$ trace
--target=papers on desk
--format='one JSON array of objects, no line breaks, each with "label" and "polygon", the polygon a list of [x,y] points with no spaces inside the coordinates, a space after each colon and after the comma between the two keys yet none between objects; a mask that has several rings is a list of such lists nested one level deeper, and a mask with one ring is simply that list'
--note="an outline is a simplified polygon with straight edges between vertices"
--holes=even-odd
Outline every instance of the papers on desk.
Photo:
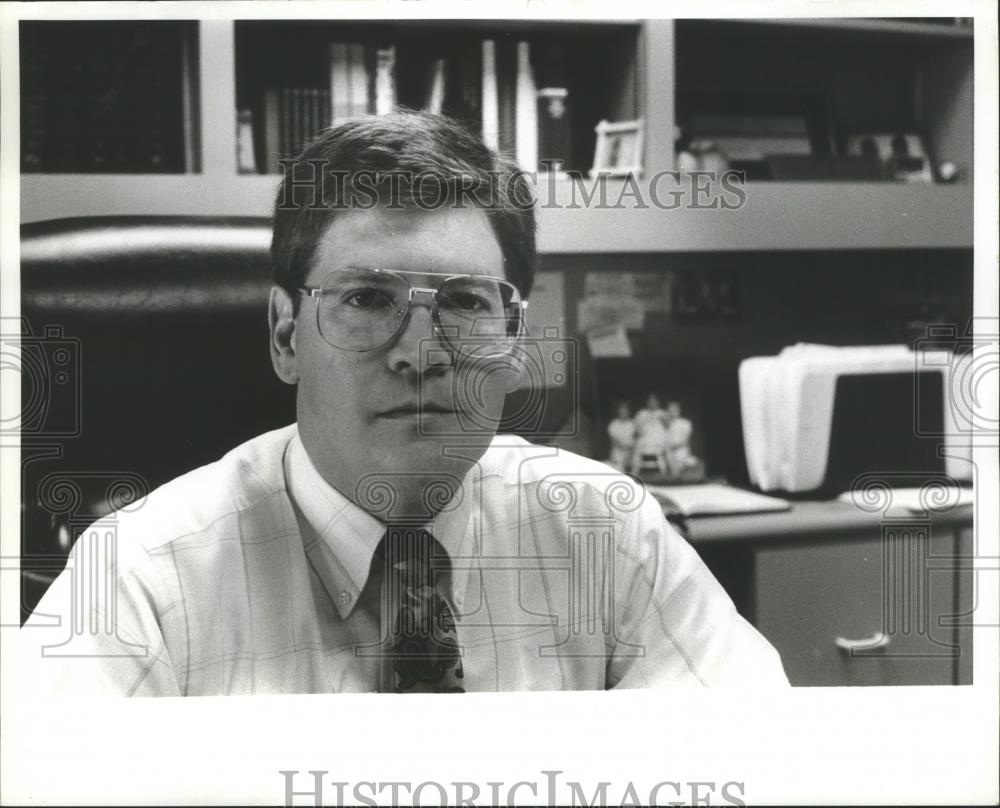
[{"label": "papers on desk", "polygon": [[[924,487],[892,488],[874,492],[875,497],[884,497],[885,502],[878,502],[875,510],[887,510],[891,508],[901,508],[913,513],[925,513],[929,511],[943,511],[972,504],[974,500],[973,489],[969,487],[955,486],[928,486]],[[869,510],[873,510],[873,504],[863,492],[848,491],[839,496],[838,500]]]},{"label": "papers on desk", "polygon": [[[942,435],[948,451],[944,453],[945,472],[955,479],[971,479],[971,450],[966,446],[972,425],[956,419],[967,407],[951,401],[957,393],[959,403],[975,400],[966,380],[976,375],[966,370],[969,360],[940,350],[911,351],[908,346],[890,345],[839,347],[799,344],[784,348],[778,356],[752,357],[740,363],[739,378],[743,435],[750,482],[761,489],[799,492],[815,490],[825,484],[847,487],[853,477],[869,468],[890,468],[910,471],[908,455],[924,435]],[[913,446],[893,448],[900,435],[879,446],[878,461],[873,461],[869,452],[850,449],[853,441],[869,447],[877,440],[877,424],[904,422],[914,424]],[[893,394],[866,403],[871,416],[858,422],[859,398],[858,387],[866,378],[873,389],[884,390],[887,379]],[[840,395],[842,407],[836,446],[840,449],[833,480],[826,479],[834,444],[835,399]],[[941,394],[934,393],[940,384]]]},{"label": "papers on desk", "polygon": [[806,491],[819,487],[826,473],[836,381],[839,374],[913,371],[916,359],[905,345],[838,347],[801,343],[783,349],[779,355],[748,358],[741,363],[739,373],[743,435],[750,481],[764,490]]},{"label": "papers on desk", "polygon": [[708,483],[696,485],[666,486],[646,485],[647,490],[660,502],[663,507],[687,517],[771,512],[788,510],[791,506],[788,501],[775,497],[763,495],[721,484]]}]

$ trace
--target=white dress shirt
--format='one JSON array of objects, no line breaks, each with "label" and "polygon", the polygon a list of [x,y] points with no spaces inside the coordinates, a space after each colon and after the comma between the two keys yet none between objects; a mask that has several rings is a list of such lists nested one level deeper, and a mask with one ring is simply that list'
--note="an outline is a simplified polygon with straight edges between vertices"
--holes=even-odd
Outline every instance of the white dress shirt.
[{"label": "white dress shirt", "polygon": [[[312,465],[294,425],[256,437],[216,462],[177,478],[131,506],[96,523],[77,541],[68,564],[19,635],[31,684],[51,692],[178,695],[363,692],[378,689],[379,581],[371,559],[386,526],[331,487]],[[777,686],[788,684],[776,651],[735,610],[731,601],[692,549],[667,523],[654,499],[630,479],[600,463],[514,437],[498,435],[458,492],[427,526],[451,556],[453,597],[467,691],[561,690],[684,685]]]}]

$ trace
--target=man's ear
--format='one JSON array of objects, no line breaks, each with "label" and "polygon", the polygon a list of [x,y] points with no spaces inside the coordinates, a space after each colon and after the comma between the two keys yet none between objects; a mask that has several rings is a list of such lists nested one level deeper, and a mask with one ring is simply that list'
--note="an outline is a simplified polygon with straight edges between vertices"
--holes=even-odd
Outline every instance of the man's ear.
[{"label": "man's ear", "polygon": [[299,380],[296,346],[296,326],[293,301],[287,290],[277,286],[272,286],[268,307],[268,316],[270,331],[270,351],[273,366],[278,377],[287,384],[296,384]]}]

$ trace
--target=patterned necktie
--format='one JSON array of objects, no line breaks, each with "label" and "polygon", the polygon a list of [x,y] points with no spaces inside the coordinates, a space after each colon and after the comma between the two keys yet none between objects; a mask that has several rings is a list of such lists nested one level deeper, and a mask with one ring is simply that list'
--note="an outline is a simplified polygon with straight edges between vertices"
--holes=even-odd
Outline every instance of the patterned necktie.
[{"label": "patterned necktie", "polygon": [[382,635],[387,641],[386,653],[382,657],[381,688],[383,692],[465,692],[462,686],[463,671],[453,612],[445,593],[450,570],[450,561],[446,552],[429,532],[414,526],[390,526],[375,553],[384,563],[382,583]]}]

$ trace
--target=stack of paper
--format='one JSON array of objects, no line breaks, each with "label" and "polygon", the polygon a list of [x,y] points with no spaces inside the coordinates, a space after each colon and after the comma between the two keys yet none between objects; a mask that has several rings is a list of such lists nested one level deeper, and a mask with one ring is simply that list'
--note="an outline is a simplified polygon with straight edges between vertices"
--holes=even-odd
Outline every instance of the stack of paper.
[{"label": "stack of paper", "polygon": [[[837,378],[842,376],[891,373],[940,372],[943,376],[945,433],[954,432],[954,416],[948,400],[949,363],[928,363],[905,346],[834,347],[821,345],[799,344],[785,348],[778,356],[749,358],[740,364],[739,377],[744,442],[750,481],[764,490],[805,491],[816,489],[822,484],[826,472]],[[963,460],[964,449],[956,446],[945,459],[947,473],[958,478],[967,477],[972,467]],[[908,412],[900,412],[898,417],[913,419],[912,406]]]}]

